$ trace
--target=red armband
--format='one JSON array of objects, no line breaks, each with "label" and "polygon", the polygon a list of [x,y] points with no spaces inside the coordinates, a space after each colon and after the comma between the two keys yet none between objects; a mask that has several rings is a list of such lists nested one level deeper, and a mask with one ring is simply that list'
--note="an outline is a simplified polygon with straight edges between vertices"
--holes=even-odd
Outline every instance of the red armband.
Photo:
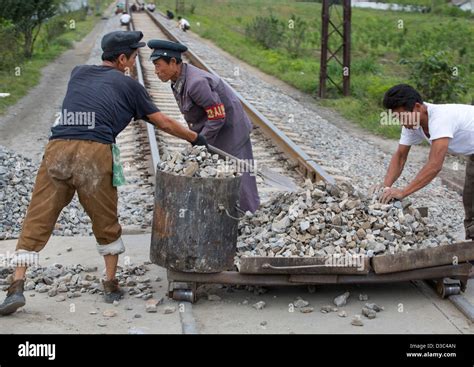
[{"label": "red armband", "polygon": [[224,104],[221,103],[207,108],[205,110],[208,116],[208,120],[216,120],[223,119],[226,117]]}]

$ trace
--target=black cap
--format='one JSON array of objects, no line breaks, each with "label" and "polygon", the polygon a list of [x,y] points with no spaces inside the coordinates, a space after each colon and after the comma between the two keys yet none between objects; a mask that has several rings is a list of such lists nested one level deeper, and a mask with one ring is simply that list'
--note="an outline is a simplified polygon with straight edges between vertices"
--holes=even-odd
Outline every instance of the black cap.
[{"label": "black cap", "polygon": [[104,53],[113,53],[124,52],[146,46],[146,42],[139,42],[143,37],[143,33],[139,31],[116,31],[106,34],[102,39],[101,46]]},{"label": "black cap", "polygon": [[150,61],[154,61],[162,57],[182,58],[181,54],[189,49],[187,47],[180,43],[163,40],[151,40],[147,43],[149,48],[154,49],[150,57]]}]

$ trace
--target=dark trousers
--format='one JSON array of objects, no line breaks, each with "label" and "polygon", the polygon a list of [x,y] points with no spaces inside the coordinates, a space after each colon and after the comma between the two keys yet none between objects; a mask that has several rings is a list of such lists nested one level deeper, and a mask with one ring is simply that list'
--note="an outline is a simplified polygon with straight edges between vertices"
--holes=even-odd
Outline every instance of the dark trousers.
[{"label": "dark trousers", "polygon": [[464,225],[466,233],[466,239],[474,240],[474,155],[472,155],[467,157],[466,173],[465,180],[463,195],[463,201],[465,212],[465,216]]},{"label": "dark trousers", "polygon": [[[260,202],[257,186],[256,178],[255,173],[251,174],[247,172],[242,174],[240,196],[240,202],[239,207],[244,211],[249,211],[253,213],[259,208]],[[253,157],[252,144],[249,138],[247,142],[236,155],[237,158],[243,159],[249,161],[253,161]]]}]

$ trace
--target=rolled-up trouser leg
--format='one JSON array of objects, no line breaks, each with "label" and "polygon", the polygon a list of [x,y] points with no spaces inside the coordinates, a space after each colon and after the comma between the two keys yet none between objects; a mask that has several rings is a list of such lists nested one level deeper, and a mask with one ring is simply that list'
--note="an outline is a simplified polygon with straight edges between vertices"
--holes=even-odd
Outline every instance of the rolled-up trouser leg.
[{"label": "rolled-up trouser leg", "polygon": [[117,205],[118,199],[117,190],[112,184],[112,155],[110,145],[93,142],[88,142],[88,144],[82,144],[78,156],[91,154],[96,158],[89,165],[85,165],[78,162],[74,175],[74,184],[78,192],[79,199],[84,208],[91,219],[93,231],[98,244],[98,250],[101,255],[113,255],[123,253],[125,248],[121,239],[121,234],[122,230],[118,220],[117,209]]},{"label": "rolled-up trouser leg", "polygon": [[465,216],[464,225],[466,233],[466,239],[470,239],[474,240],[474,155],[472,155],[467,157],[466,173],[463,194],[463,201],[465,212]]},{"label": "rolled-up trouser leg", "polygon": [[[67,167],[70,157],[66,152],[58,151],[56,142],[49,142],[37,175],[31,201],[29,205],[16,248],[17,252],[11,263],[18,266],[29,266],[27,259],[37,258],[37,252],[43,249],[51,235],[61,210],[72,200],[75,190],[70,184],[70,172]],[[14,258],[19,256],[19,260]]]}]

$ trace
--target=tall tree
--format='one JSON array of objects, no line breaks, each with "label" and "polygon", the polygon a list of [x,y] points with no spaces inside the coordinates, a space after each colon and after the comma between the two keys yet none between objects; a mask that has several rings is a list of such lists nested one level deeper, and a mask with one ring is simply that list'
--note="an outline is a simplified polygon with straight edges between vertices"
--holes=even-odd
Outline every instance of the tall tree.
[{"label": "tall tree", "polygon": [[57,13],[60,4],[63,0],[0,0],[0,17],[11,21],[14,25],[16,35],[21,37],[20,41],[22,45],[25,57],[31,58],[34,49],[34,45],[40,31],[42,24]]}]

